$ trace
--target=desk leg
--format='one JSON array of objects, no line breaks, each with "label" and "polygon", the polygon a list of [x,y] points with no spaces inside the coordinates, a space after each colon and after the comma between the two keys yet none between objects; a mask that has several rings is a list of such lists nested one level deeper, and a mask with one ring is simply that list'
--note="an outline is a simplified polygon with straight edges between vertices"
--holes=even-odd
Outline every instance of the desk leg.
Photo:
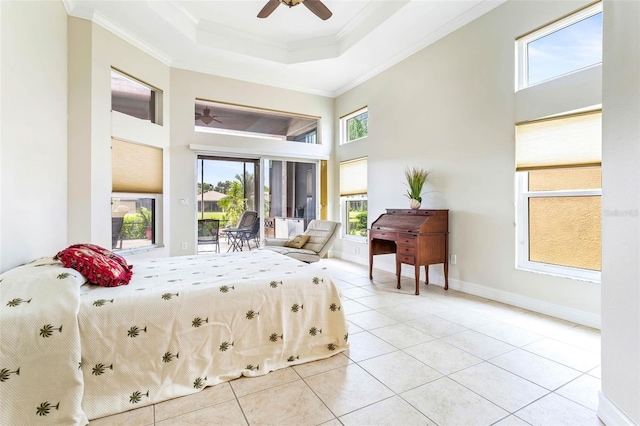
[{"label": "desk leg", "polygon": [[425,284],[428,285],[429,283],[429,266],[427,263],[425,266],[424,264],[425,270]]},{"label": "desk leg", "polygon": [[448,263],[449,262],[445,261],[444,266],[444,272],[445,284],[444,289],[447,290],[448,290]]},{"label": "desk leg", "polygon": [[[372,274],[373,262],[373,255],[371,250],[369,250],[369,279],[372,280],[373,278]],[[371,245],[371,241],[370,240],[369,245]]]},{"label": "desk leg", "polygon": [[448,243],[448,234],[447,232],[445,239],[445,249],[444,270],[444,274],[445,284],[444,289],[448,291],[448,262],[449,258]]},{"label": "desk leg", "polygon": [[415,282],[415,295],[419,295],[419,287],[420,269],[420,265],[417,264],[417,262],[415,266],[414,264]]},{"label": "desk leg", "polygon": [[401,282],[401,263],[397,260],[397,256],[396,259],[396,267],[397,285],[397,289],[400,289],[401,287],[400,280]]}]

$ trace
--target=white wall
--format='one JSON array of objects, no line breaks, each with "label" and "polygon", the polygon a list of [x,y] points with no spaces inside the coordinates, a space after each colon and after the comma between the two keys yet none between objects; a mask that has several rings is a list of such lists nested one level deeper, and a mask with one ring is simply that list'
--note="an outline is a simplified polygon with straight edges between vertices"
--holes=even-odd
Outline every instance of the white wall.
[{"label": "white wall", "polygon": [[67,16],[61,2],[38,1],[34,2],[2,1],[0,5],[1,114],[0,147],[0,272],[42,256],[53,255],[66,245],[67,221],[67,41],[66,34]]},{"label": "white wall", "polygon": [[603,114],[603,187],[602,338],[602,392],[598,414],[607,425],[640,424],[640,2],[607,0],[604,4]]},{"label": "white wall", "polygon": [[[332,152],[333,142],[333,99],[320,96],[214,76],[173,68],[171,72],[172,104],[171,143],[171,196],[170,203],[172,211],[171,232],[171,255],[193,254],[196,250],[196,194],[197,154],[202,153],[230,156],[235,152],[238,157],[248,156],[250,158],[265,156],[304,158],[311,156],[329,158]],[[195,131],[194,122],[195,98],[211,100],[321,117],[319,129],[322,145],[311,145],[293,142],[281,141],[199,132]],[[189,199],[188,205],[182,207],[179,203],[179,199]],[[187,250],[181,250],[182,241],[187,243]]]},{"label": "white wall", "polygon": [[[169,81],[170,68],[101,27],[91,22],[76,18],[69,18],[69,198],[69,243],[90,242],[110,248],[111,236],[111,137],[158,147],[164,149],[164,181],[163,228],[159,234],[164,246],[150,252],[152,256],[168,255],[170,212],[167,200],[169,196],[169,168],[170,160],[169,139],[171,118],[170,113],[170,103],[171,93]],[[111,67],[119,69],[140,80],[163,91],[163,124],[159,125],[128,117],[116,112],[111,112]]]},{"label": "white wall", "polygon": [[[450,285],[455,288],[594,326],[599,326],[600,303],[600,285],[596,284],[517,270],[515,264],[514,128],[517,121],[601,103],[600,67],[563,78],[563,89],[552,96],[547,95],[557,83],[545,84],[514,94],[515,56],[514,42],[517,37],[581,7],[588,1],[517,1],[506,3],[336,99],[335,117],[339,117],[365,105],[369,107],[369,136],[364,140],[337,147],[336,162],[368,155],[369,224],[388,208],[408,208],[403,174],[405,167],[420,166],[433,172],[433,178],[427,185],[421,208],[445,208],[450,210],[450,253],[457,255],[457,263],[449,268]],[[355,243],[338,240],[336,247],[343,257],[367,264],[368,246],[361,246],[359,255],[354,253]],[[374,264],[389,270],[394,270],[393,255],[375,257]],[[431,266],[431,282],[443,284],[442,266]],[[404,273],[413,276],[412,267],[404,265]]]}]

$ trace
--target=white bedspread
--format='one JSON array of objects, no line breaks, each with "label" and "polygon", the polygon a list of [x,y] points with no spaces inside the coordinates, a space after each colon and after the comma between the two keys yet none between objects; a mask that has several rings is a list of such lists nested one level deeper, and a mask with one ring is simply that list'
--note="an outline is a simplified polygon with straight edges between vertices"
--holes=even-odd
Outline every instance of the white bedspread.
[{"label": "white bedspread", "polygon": [[[218,255],[177,257],[133,262],[134,277],[129,285],[112,288],[84,285],[74,294],[63,295],[67,302],[56,310],[75,315],[70,305],[80,305],[76,308],[81,346],[80,371],[78,351],[73,345],[60,347],[52,362],[65,364],[65,376],[83,374],[82,409],[90,419],[100,417],[200,391],[205,387],[242,376],[259,376],[280,368],[329,357],[347,348],[347,327],[338,291],[330,277],[318,265],[307,265],[290,258],[265,250]],[[7,299],[2,282],[2,368],[14,369],[20,367],[20,378],[26,365],[39,364],[40,359],[14,363],[25,351],[21,349],[5,357],[5,315]],[[62,413],[62,403],[46,416],[53,423],[82,424],[84,419],[81,409],[71,410],[63,422],[54,418]],[[36,414],[35,402],[30,402],[24,412],[9,414],[10,423]],[[55,406],[70,388],[66,383],[60,395],[35,398],[37,405],[46,401]],[[16,330],[7,340],[11,347],[23,332],[17,323]],[[16,382],[17,374],[10,374],[9,380],[0,384],[4,404],[6,383]],[[39,320],[57,327],[60,320]],[[76,388],[82,389],[82,378],[75,377]],[[77,409],[79,397],[69,397]],[[20,298],[36,297],[26,293]],[[68,331],[73,332],[72,320]],[[50,384],[56,380],[44,379]]]},{"label": "white bedspread", "polygon": [[83,378],[79,366],[81,355],[81,345],[77,319],[80,303],[79,288],[86,281],[79,272],[62,267],[61,263],[48,258],[44,258],[6,272],[0,276],[0,424],[5,425],[63,424],[68,425],[87,423],[87,418],[81,408],[83,389]]}]

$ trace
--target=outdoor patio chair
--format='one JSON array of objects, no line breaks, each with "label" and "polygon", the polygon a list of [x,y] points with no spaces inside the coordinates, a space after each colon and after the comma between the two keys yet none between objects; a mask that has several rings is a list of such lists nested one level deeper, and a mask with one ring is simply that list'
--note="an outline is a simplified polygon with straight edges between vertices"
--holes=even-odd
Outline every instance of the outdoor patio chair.
[{"label": "outdoor patio chair", "polygon": [[245,241],[250,251],[251,249],[250,244],[252,240],[256,247],[254,248],[258,248],[259,244],[260,230],[260,219],[261,218],[257,217],[251,229],[243,232],[240,235],[240,242],[241,248],[244,247]]},{"label": "outdoor patio chair", "polygon": [[258,214],[256,211],[246,210],[243,213],[235,228],[228,228],[222,229],[227,237],[230,244],[228,251],[241,251],[243,242],[242,237],[244,233],[251,230],[258,218]]},{"label": "outdoor patio chair", "polygon": [[217,219],[198,219],[198,245],[214,245],[216,249],[215,251],[218,253],[220,252],[219,236],[219,231],[220,221]]},{"label": "outdoor patio chair", "polygon": [[120,250],[122,247],[122,243],[121,234],[123,226],[124,217],[112,217],[112,249],[116,249],[119,239],[120,241]]}]

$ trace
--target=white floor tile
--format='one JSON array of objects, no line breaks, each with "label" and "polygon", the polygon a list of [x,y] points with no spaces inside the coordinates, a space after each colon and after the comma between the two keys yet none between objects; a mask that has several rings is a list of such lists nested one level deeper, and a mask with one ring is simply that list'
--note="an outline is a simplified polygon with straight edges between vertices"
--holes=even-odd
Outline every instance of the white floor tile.
[{"label": "white floor tile", "polygon": [[596,412],[582,406],[558,395],[552,393],[544,397],[530,405],[514,413],[518,417],[530,424],[534,426],[556,426],[560,425],[567,426],[601,426],[602,422],[597,417]]},{"label": "white floor tile", "polygon": [[478,323],[473,326],[469,327],[470,328],[481,333],[517,347],[523,346],[544,338],[544,336],[523,329],[510,324],[495,320],[490,320],[490,321]]},{"label": "white floor tile", "polygon": [[435,340],[410,347],[403,351],[412,356],[443,374],[450,374],[481,362],[481,359],[439,340]]},{"label": "white floor tile", "polygon": [[546,338],[535,342],[525,346],[522,349],[539,355],[580,371],[585,372],[594,368],[600,364],[600,354],[588,351],[550,338]]},{"label": "white floor tile", "polygon": [[554,390],[580,376],[582,372],[560,364],[543,357],[520,349],[515,350],[489,360],[489,362],[543,387],[549,390]]},{"label": "white floor tile", "polygon": [[428,314],[417,308],[412,307],[402,303],[391,306],[376,309],[378,312],[388,316],[400,322],[405,322],[409,321],[428,315]]},{"label": "white floor tile", "polygon": [[358,364],[385,385],[396,393],[400,393],[427,383],[442,376],[440,373],[421,362],[403,352],[399,351],[369,359]]},{"label": "white floor tile", "polygon": [[589,375],[584,375],[556,390],[556,393],[564,397],[582,405],[592,410],[597,411],[599,402],[598,392],[601,390],[601,380]]},{"label": "white floor tile", "polygon": [[262,424],[288,425],[317,424],[332,420],[334,416],[325,405],[307,385],[303,380],[293,382],[238,398],[239,403],[250,425]]},{"label": "white floor tile", "polygon": [[358,362],[385,354],[396,351],[398,349],[381,339],[367,332],[362,332],[349,337],[349,349],[343,353],[352,360]]},{"label": "white floor tile", "polygon": [[525,406],[549,393],[549,391],[522,378],[493,365],[485,362],[460,371],[449,376],[450,378],[509,412],[513,412]]},{"label": "white floor tile", "polygon": [[490,425],[507,416],[509,413],[487,400],[450,379],[445,377],[399,395],[426,416],[440,426],[461,426]]},{"label": "white floor tile", "polygon": [[346,426],[378,425],[379,426],[395,426],[399,425],[408,426],[436,426],[434,423],[405,401],[397,396],[375,403],[369,406],[355,411],[339,418],[340,421]]},{"label": "white floor tile", "polygon": [[395,320],[374,310],[371,310],[347,315],[347,320],[353,323],[366,330],[382,327],[397,323],[399,322]]},{"label": "white floor tile", "polygon": [[497,356],[515,349],[515,347],[472,330],[468,330],[442,338],[443,341],[459,348],[480,358],[487,359]]},{"label": "white floor tile", "polygon": [[341,416],[392,396],[395,394],[358,365],[354,364],[310,377],[305,380],[310,387],[327,406],[335,416]]},{"label": "white floor tile", "polygon": [[415,328],[408,326],[409,325],[399,323],[371,330],[370,333],[382,339],[396,347],[402,349],[410,346],[414,346],[418,344],[433,340],[433,337],[423,333]]},{"label": "white floor tile", "polygon": [[439,338],[467,330],[466,328],[433,315],[428,315],[405,323],[421,331],[426,334]]}]

